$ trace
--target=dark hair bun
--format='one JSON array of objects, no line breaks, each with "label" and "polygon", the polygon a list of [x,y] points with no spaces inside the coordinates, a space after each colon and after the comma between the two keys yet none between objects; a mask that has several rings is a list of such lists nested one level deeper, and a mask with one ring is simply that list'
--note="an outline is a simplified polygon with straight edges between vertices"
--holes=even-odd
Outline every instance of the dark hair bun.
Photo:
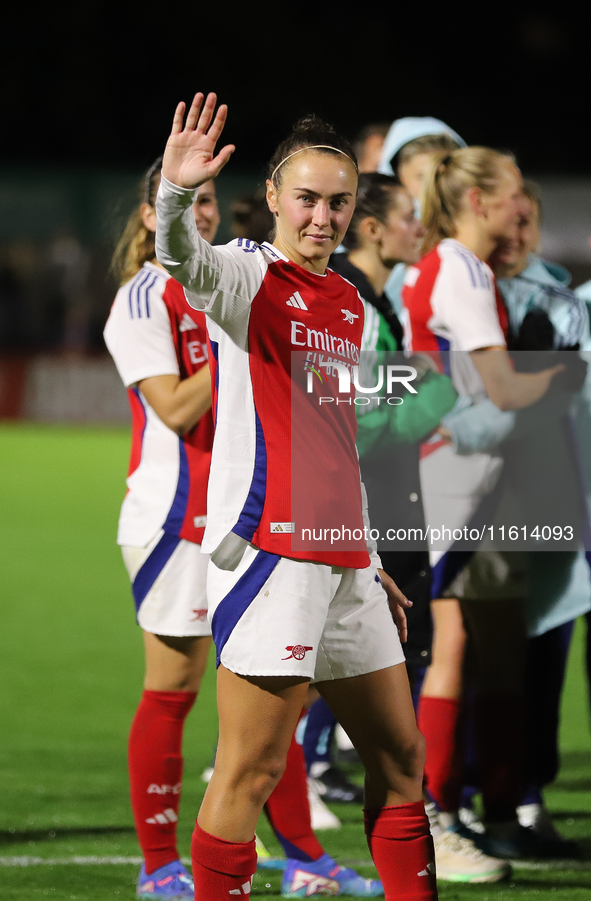
[{"label": "dark hair bun", "polygon": [[294,133],[304,133],[307,135],[310,133],[325,133],[331,135],[335,135],[336,133],[334,128],[319,117],[314,114],[309,114],[302,117],[298,120],[293,129]]},{"label": "dark hair bun", "polygon": [[273,179],[277,187],[281,182],[281,169],[277,172],[278,167],[293,153],[307,147],[315,147],[325,145],[335,150],[326,149],[319,151],[326,153],[342,152],[350,158],[353,164],[357,169],[357,162],[355,154],[349,142],[335,131],[333,127],[314,114],[308,114],[297,121],[292,132],[278,147],[268,165],[268,177]]}]

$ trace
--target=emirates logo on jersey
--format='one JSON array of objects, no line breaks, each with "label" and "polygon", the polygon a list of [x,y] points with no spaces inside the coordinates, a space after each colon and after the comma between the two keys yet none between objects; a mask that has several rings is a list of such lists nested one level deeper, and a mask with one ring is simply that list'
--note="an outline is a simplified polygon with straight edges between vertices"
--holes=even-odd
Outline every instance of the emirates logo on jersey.
[{"label": "emirates logo on jersey", "polygon": [[291,652],[289,656],[281,659],[284,660],[293,659],[300,660],[304,659],[307,652],[314,649],[310,646],[303,646],[298,644],[293,646],[286,646],[285,649]]}]

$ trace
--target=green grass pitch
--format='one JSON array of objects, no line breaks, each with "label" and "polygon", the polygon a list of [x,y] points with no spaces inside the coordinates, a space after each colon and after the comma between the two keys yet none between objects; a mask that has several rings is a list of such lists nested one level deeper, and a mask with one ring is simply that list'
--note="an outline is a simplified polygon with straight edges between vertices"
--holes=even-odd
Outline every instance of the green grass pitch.
[{"label": "green grass pitch", "polygon": [[[0,573],[2,621],[0,637],[0,897],[6,901],[132,899],[139,866],[129,860],[139,856],[127,794],[126,757],[127,732],[142,688],[141,634],[135,624],[129,587],[115,540],[116,523],[124,486],[129,441],[127,430],[5,425],[0,426]],[[548,864],[516,868],[511,882],[487,887],[440,884],[442,899],[551,898],[572,901],[591,897],[591,745],[587,697],[582,668],[582,625],[575,634],[564,701],[561,743],[564,760],[559,780],[547,797],[563,834],[581,841],[589,858],[570,866]],[[211,667],[200,699],[187,724],[185,746],[185,780],[179,833],[182,853],[188,855],[192,825],[204,787],[199,774],[209,764],[216,735],[214,676]],[[342,830],[322,834],[327,851],[341,861],[357,862],[359,871],[368,876],[373,873],[362,831],[359,807],[335,807],[344,824]],[[279,897],[279,876],[258,873],[252,897]],[[279,849],[262,820],[259,833],[272,851]]]}]

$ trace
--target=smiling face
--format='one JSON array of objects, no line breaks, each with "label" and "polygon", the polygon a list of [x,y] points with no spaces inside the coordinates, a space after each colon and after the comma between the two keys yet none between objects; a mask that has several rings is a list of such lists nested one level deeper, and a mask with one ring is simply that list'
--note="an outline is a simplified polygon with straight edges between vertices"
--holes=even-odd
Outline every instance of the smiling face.
[{"label": "smiling face", "polygon": [[311,150],[298,153],[282,167],[279,189],[269,180],[267,184],[267,199],[271,212],[275,215],[276,235],[274,245],[291,260],[313,271],[324,272],[329,257],[340,243],[348,227],[354,208],[357,189],[357,174],[353,163],[343,154],[328,154]]},{"label": "smiling face", "polygon": [[540,216],[538,204],[529,197],[523,196],[521,204],[521,213],[514,238],[501,244],[494,255],[492,262],[500,277],[513,277],[521,272],[526,268],[530,254],[538,250],[541,238],[540,229]]}]

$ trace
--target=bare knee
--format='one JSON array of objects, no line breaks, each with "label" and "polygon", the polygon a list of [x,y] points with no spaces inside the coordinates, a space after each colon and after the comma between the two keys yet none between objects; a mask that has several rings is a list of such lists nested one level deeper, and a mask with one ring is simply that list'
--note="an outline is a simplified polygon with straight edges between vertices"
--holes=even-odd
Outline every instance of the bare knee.
[{"label": "bare knee", "polygon": [[370,779],[377,778],[391,787],[401,779],[405,780],[422,781],[426,755],[426,744],[424,738],[417,727],[403,738],[388,746],[363,749],[362,757],[366,770],[366,774]]},{"label": "bare knee", "polygon": [[238,760],[232,765],[226,767],[216,758],[216,773],[227,783],[227,791],[233,794],[235,792],[247,796],[249,801],[258,807],[262,808],[284,774],[285,768],[285,759],[275,756],[256,759],[244,759]]},{"label": "bare knee", "polygon": [[402,775],[413,780],[422,779],[425,765],[426,755],[426,741],[417,727],[412,737],[396,749],[395,756],[395,760]]}]

